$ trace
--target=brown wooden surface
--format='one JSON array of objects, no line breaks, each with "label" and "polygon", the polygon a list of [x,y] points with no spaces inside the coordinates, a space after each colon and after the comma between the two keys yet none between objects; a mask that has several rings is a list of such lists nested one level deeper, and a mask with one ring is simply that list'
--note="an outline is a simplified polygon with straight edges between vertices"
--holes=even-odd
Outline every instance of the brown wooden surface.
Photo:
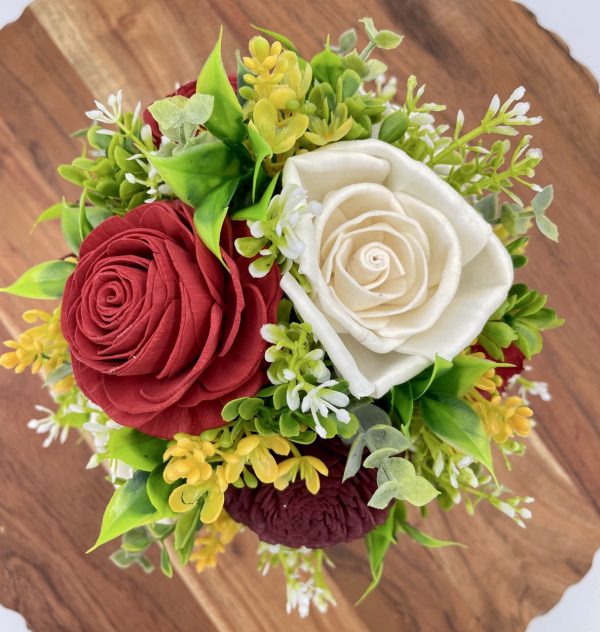
[{"label": "brown wooden surface", "polygon": [[[356,609],[351,606],[368,581],[368,565],[360,543],[332,550],[337,610],[305,621],[285,618],[283,588],[276,573],[261,579],[255,572],[255,537],[246,533],[235,543],[219,569],[198,577],[190,567],[171,580],[134,569],[124,572],[113,567],[102,550],[88,557],[83,553],[94,539],[110,489],[99,471],[84,472],[87,450],[72,437],[66,446],[42,450],[39,439],[25,427],[34,403],[47,400],[35,378],[0,373],[1,473],[0,516],[0,603],[21,612],[36,632],[60,630],[170,629],[175,630],[315,630],[488,631],[523,630],[530,618],[554,605],[565,588],[588,570],[593,552],[600,544],[598,453],[600,405],[596,364],[592,356],[600,351],[597,316],[599,306],[596,208],[600,193],[600,101],[597,84],[556,37],[540,28],[531,14],[508,0],[491,3],[484,0],[290,1],[178,0],[38,0],[19,21],[0,32],[0,286],[8,283],[28,265],[63,253],[58,229],[49,225],[28,235],[36,213],[71,190],[55,173],[55,164],[73,158],[79,145],[67,134],[85,124],[82,112],[90,107],[92,94],[101,98],[123,86],[130,106],[135,98],[147,102],[196,75],[222,22],[226,30],[224,50],[229,53],[248,42],[251,21],[286,33],[306,55],[316,51],[328,30],[335,36],[365,15],[373,15],[377,25],[393,27],[407,35],[401,49],[385,57],[400,82],[411,72],[428,85],[428,99],[448,103],[451,115],[461,106],[469,123],[482,113],[495,91],[506,97],[520,83],[527,87],[533,111],[546,119],[534,138],[545,154],[539,180],[555,183],[556,201],[552,214],[562,230],[559,248],[535,235],[529,264],[521,278],[552,295],[552,303],[568,321],[568,326],[547,336],[544,354],[536,360],[536,376],[552,383],[553,403],[537,405],[538,433],[529,443],[529,452],[506,477],[516,493],[536,496],[533,521],[525,532],[500,515],[484,508],[472,519],[459,507],[449,515],[433,510],[425,528],[432,534],[468,543],[469,550],[425,550],[406,539],[390,554],[380,589]],[[14,335],[21,326],[18,315],[30,304],[4,296],[0,302],[0,335]]]}]

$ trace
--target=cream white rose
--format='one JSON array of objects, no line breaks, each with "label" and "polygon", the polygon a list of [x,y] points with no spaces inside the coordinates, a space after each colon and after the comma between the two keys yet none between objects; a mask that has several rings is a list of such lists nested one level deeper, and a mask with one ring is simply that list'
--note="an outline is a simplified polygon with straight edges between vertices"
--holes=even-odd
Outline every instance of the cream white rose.
[{"label": "cream white rose", "polygon": [[282,276],[282,287],[303,319],[309,323],[341,376],[348,381],[351,393],[357,397],[371,395],[379,398],[393,386],[407,381],[433,362],[436,354],[451,360],[478,335],[491,314],[502,304],[513,281],[513,268],[509,254],[483,218],[459,194],[423,164],[411,159],[401,150],[376,139],[338,143],[288,159],[283,172],[283,185],[297,185],[306,190],[308,199],[324,205],[319,217],[303,216],[295,230],[306,246],[298,258],[299,268],[313,286],[309,296],[289,273]]}]

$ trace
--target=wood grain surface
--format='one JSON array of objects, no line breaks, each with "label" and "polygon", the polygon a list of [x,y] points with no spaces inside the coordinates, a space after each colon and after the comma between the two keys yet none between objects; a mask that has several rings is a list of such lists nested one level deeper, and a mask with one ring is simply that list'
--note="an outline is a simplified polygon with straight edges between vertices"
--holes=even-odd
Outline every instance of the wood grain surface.
[{"label": "wood grain surface", "polygon": [[[567,327],[547,335],[544,354],[536,360],[535,377],[551,382],[553,403],[536,405],[538,425],[526,457],[515,461],[513,471],[503,475],[515,492],[535,496],[534,519],[526,531],[486,507],[470,519],[459,506],[450,515],[433,509],[424,529],[441,538],[457,539],[469,545],[467,550],[426,550],[405,539],[390,553],[380,588],[357,608],[351,606],[368,582],[368,565],[360,543],[335,548],[330,553],[337,567],[332,579],[339,608],[304,620],[284,615],[284,588],[276,572],[263,579],[256,574],[255,537],[247,532],[234,542],[221,567],[197,577],[192,568],[180,569],[173,579],[114,568],[103,549],[87,557],[84,552],[93,542],[110,489],[99,470],[84,472],[88,449],[72,435],[66,446],[41,449],[41,441],[25,426],[35,403],[48,403],[37,379],[0,372],[0,477],[0,603],[23,614],[34,632],[89,630],[299,630],[490,631],[523,631],[530,618],[554,605],[564,590],[586,572],[600,540],[600,478],[598,470],[600,402],[594,354],[600,352],[598,227],[595,215],[600,193],[600,100],[597,83],[556,37],[540,28],[531,14],[509,0],[340,0],[291,2],[287,0],[220,0],[37,0],[21,19],[0,32],[0,285],[5,285],[29,265],[62,254],[64,247],[56,226],[47,225],[29,234],[37,212],[73,190],[54,173],[56,164],[71,160],[80,147],[68,134],[86,124],[82,112],[90,107],[92,95],[101,98],[123,86],[129,106],[139,99],[147,103],[194,77],[213,44],[220,24],[225,26],[224,50],[230,58],[252,36],[251,22],[286,33],[306,55],[317,51],[328,31],[335,37],[366,14],[374,17],[377,26],[394,28],[407,36],[399,51],[383,56],[401,83],[411,72],[428,85],[428,99],[449,104],[448,122],[460,106],[468,122],[475,122],[495,92],[506,97],[517,85],[526,85],[534,114],[543,114],[545,122],[534,134],[546,157],[539,172],[541,182],[555,184],[556,201],[551,214],[562,232],[558,248],[536,235],[533,239],[530,262],[520,278],[552,296],[552,303],[568,321]],[[31,304],[4,295],[0,302],[0,332],[5,338],[18,332],[20,313]]]}]

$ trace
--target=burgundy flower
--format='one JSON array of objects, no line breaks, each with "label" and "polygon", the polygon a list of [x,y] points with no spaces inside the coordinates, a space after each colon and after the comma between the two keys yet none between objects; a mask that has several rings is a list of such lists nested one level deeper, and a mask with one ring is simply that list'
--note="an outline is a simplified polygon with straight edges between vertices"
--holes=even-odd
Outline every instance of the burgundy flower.
[{"label": "burgundy flower", "polygon": [[385,520],[388,511],[371,508],[367,504],[377,487],[375,470],[361,468],[355,476],[342,483],[342,479],[348,450],[340,440],[332,439],[319,441],[303,448],[303,453],[312,455],[322,460],[329,469],[329,475],[321,478],[320,490],[315,496],[307,490],[304,481],[298,480],[282,491],[277,491],[273,485],[261,484],[255,490],[248,487],[238,489],[230,486],[226,494],[225,506],[232,518],[256,532],[261,540],[268,543],[296,547],[320,548],[360,538]]},{"label": "burgundy flower", "polygon": [[[146,108],[143,113],[143,121],[151,127],[153,142],[156,147],[160,147],[161,137],[160,130],[158,124],[148,109]],[[182,85],[176,90],[166,96],[184,96],[189,98],[196,93],[196,81],[194,80]],[[236,75],[229,75],[228,78],[230,83],[235,91],[237,91],[237,79]]]},{"label": "burgundy flower", "polygon": [[[514,365],[511,367],[499,367],[495,369],[495,373],[502,378],[502,384],[498,391],[503,392],[507,386],[508,382],[513,376],[523,373],[525,356],[521,350],[513,343],[508,347],[503,350],[504,359],[503,362]],[[472,347],[472,352],[481,352],[485,354],[487,358],[492,359],[486,352],[484,348],[480,345],[476,345]]]},{"label": "burgundy flower", "polygon": [[248,272],[249,260],[238,255],[233,245],[234,233],[247,230],[243,222],[225,222],[221,247],[229,272],[203,244],[193,226],[193,209],[178,201],[144,204],[124,216],[109,218],[90,233],[81,246],[79,263],[67,282],[62,305],[62,328],[71,350],[74,376],[82,391],[116,421],[151,435],[169,438],[178,432],[198,433],[222,424],[221,411],[224,404],[234,398],[254,395],[265,381],[263,356],[266,346],[260,335],[261,325],[276,320],[276,309],[281,296],[277,269],[262,279],[254,279]]}]

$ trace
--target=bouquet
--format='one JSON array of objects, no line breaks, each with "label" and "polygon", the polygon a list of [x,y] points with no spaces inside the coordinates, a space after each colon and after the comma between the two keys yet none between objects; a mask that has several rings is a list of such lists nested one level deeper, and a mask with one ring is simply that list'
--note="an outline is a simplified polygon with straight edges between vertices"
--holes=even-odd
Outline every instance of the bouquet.
[{"label": "bouquet", "polygon": [[119,537],[122,545],[110,557],[119,566],[153,569],[148,550],[159,547],[161,571],[171,577],[175,563],[210,568],[240,530],[249,529],[259,535],[258,570],[281,566],[287,583],[288,610],[326,609],[333,599],[326,583],[327,548],[362,537],[373,576],[365,595],[381,580],[386,552],[402,534],[427,547],[452,546],[415,527],[415,506],[424,517],[432,502],[447,511],[462,503],[470,514],[484,501],[524,527],[532,498],[517,496],[501,485],[495,464],[522,455],[534,422],[529,398],[549,399],[546,384],[525,378],[525,363],[542,350],[542,332],[562,324],[542,293],[514,281],[514,271],[527,263],[526,249],[532,227],[556,242],[558,231],[547,215],[553,189],[533,181],[542,154],[521,131],[542,121],[530,115],[520,86],[504,102],[496,95],[476,126],[468,127],[461,110],[451,125],[435,122],[444,106],[423,101],[424,88],[411,75],[400,93],[376,51],[398,48],[403,37],[364,18],[364,48],[353,28],[309,59],[288,38],[261,28],[237,63],[237,75],[226,75],[221,54],[221,35],[195,80],[145,108],[124,109],[121,91],[86,113],[92,125],[79,131],[82,153],[57,171],[79,189],[79,198],[62,200],[42,213],[37,223],[59,219],[68,255],[35,266],[2,291],[33,299],[59,299],[58,306],[24,312],[29,326],[0,358],[3,367],[42,373],[57,408],[29,424],[49,443],[76,428],[95,449],[87,467],[106,466],[114,491],[92,550]]}]

